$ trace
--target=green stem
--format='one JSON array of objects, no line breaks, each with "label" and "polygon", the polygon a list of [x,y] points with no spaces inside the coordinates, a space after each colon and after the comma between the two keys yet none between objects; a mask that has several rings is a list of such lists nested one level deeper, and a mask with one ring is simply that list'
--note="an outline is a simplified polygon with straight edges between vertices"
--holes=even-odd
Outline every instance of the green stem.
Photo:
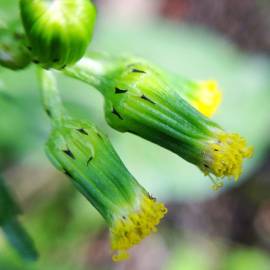
[{"label": "green stem", "polygon": [[38,258],[38,254],[35,247],[33,242],[28,234],[17,219],[16,218],[12,218],[2,225],[2,228],[4,232],[7,239],[10,243],[25,260],[33,261],[37,259]]},{"label": "green stem", "polygon": [[105,54],[97,53],[91,53],[88,57],[84,57],[79,61],[75,65],[66,67],[63,71],[64,74],[72,78],[79,80],[88,84],[94,87],[102,93],[104,88],[104,84],[108,84],[107,76],[115,67],[115,61],[118,59],[113,59],[112,57]]},{"label": "green stem", "polygon": [[47,70],[40,68],[38,68],[38,75],[40,83],[41,89],[41,95],[44,108],[44,109],[54,124],[61,122],[65,115],[65,113],[60,95],[57,87],[57,83],[53,73],[52,71]]}]

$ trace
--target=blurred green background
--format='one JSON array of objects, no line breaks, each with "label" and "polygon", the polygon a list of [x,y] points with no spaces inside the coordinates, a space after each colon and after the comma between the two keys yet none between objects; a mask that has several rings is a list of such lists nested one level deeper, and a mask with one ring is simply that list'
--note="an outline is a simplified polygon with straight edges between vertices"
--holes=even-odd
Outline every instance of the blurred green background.
[{"label": "blurred green background", "polygon": [[[269,111],[270,97],[270,39],[269,24],[270,6],[268,1],[240,0],[199,1],[191,0],[117,0],[111,1],[97,0],[98,16],[94,40],[90,46],[91,50],[106,51],[117,54],[127,53],[141,56],[169,70],[197,80],[206,79],[217,79],[223,92],[223,103],[214,119],[228,131],[237,132],[244,136],[255,149],[254,157],[246,162],[243,176],[238,183],[227,182],[225,188],[218,193],[210,190],[211,182],[194,167],[173,154],[134,135],[118,133],[107,126],[104,119],[102,97],[97,91],[84,84],[62,76],[58,76],[62,96],[68,109],[72,115],[96,122],[100,129],[109,135],[113,144],[130,171],[151,193],[166,203],[169,213],[160,226],[159,232],[151,236],[132,250],[132,257],[129,261],[114,265],[110,258],[107,228],[99,214],[73,187],[66,177],[58,173],[47,160],[42,148],[50,130],[49,122],[41,106],[34,66],[19,72],[13,72],[0,67],[0,167],[10,187],[23,209],[22,222],[34,239],[40,252],[40,260],[36,263],[24,263],[8,244],[0,230],[0,270],[70,270],[102,269],[194,270],[270,270],[270,264],[270,115]],[[19,16],[18,1],[0,0],[0,19],[7,22]]]}]

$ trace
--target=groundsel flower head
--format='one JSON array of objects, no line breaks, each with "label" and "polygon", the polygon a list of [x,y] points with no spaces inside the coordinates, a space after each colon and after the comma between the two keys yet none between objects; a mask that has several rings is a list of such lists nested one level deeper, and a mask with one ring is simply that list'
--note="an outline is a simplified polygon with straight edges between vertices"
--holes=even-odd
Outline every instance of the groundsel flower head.
[{"label": "groundsel flower head", "polygon": [[46,151],[53,164],[60,170],[71,178],[73,183],[101,214],[109,225],[110,229],[111,246],[113,253],[113,261],[120,261],[128,258],[128,249],[137,244],[152,232],[156,232],[156,227],[165,214],[167,210],[163,204],[158,202],[146,192],[146,191],[134,178],[128,171],[113,148],[107,137],[97,130],[95,126],[84,121],[71,119],[64,119],[62,123],[54,127],[47,144]]},{"label": "groundsel flower head", "polygon": [[[83,66],[79,63],[75,66],[66,70],[67,74],[93,85],[104,95],[106,119],[110,126],[122,132],[130,132],[155,143],[177,154],[189,162],[195,164],[205,175],[209,175],[214,183],[213,188],[216,189],[223,184],[219,181],[225,178],[233,178],[237,180],[241,174],[244,159],[252,156],[252,149],[240,135],[232,133],[228,133],[217,124],[201,113],[187,101],[187,91],[180,91],[180,83],[174,84],[174,80],[152,65],[141,59],[123,58],[122,61],[115,61],[109,68],[104,70],[102,74],[97,74],[87,65]],[[214,96],[219,96],[216,83],[212,81],[192,83],[182,82],[186,89],[196,88],[197,95]]]},{"label": "groundsel flower head", "polygon": [[79,60],[84,54],[88,46],[93,34],[96,12],[95,8],[90,0],[62,0],[58,1],[48,0],[20,0],[20,5],[21,15],[25,31],[27,35],[29,43],[28,47],[33,56],[33,61],[45,68],[51,68],[61,69]]}]

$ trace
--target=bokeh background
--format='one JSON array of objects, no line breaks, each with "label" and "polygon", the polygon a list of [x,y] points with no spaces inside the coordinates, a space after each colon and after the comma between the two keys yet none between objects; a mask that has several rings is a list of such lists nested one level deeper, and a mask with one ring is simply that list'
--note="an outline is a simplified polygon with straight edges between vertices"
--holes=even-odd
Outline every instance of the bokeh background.
[{"label": "bokeh background", "polygon": [[[227,130],[241,133],[255,149],[254,157],[246,162],[243,176],[238,183],[226,182],[226,187],[219,192],[212,192],[210,180],[202,175],[196,168],[170,152],[130,134],[122,134],[111,129],[105,123],[102,107],[103,103],[101,95],[89,86],[62,76],[58,76],[62,96],[69,111],[74,116],[94,121],[110,138],[127,167],[150,192],[165,202],[169,210],[167,216],[159,226],[159,232],[151,236],[132,250],[132,258],[128,261],[117,264],[112,263],[110,258],[107,227],[97,212],[74,188],[65,176],[58,173],[47,160],[43,148],[50,129],[49,122],[41,106],[34,66],[19,72],[12,72],[0,67],[0,168],[24,213],[20,219],[34,239],[41,256],[37,263],[25,263],[9,245],[0,230],[0,270],[114,270],[270,270],[270,115],[269,111],[270,97],[270,2],[265,0],[96,0],[98,16],[94,39],[89,49],[119,54],[126,53],[141,56],[173,72],[195,79],[217,79],[223,92],[224,101],[214,118]],[[18,1],[0,0],[0,19],[7,21],[19,16]]]}]

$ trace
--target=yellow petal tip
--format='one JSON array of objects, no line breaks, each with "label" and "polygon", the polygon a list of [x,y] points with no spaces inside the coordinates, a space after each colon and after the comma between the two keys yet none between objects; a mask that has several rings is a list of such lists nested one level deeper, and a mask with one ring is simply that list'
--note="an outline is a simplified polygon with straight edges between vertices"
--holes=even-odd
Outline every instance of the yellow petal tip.
[{"label": "yellow petal tip", "polygon": [[123,216],[116,220],[111,229],[111,247],[114,253],[112,260],[116,262],[122,261],[128,259],[129,255],[127,251],[129,249],[133,246],[139,243],[151,233],[157,231],[156,227],[167,212],[167,210],[163,203],[156,202],[156,200],[148,195],[144,195],[141,200],[139,207],[127,215]]},{"label": "yellow petal tip", "polygon": [[[208,145],[204,159],[204,163],[201,168],[206,175],[211,175],[220,179],[225,177],[234,178],[236,182],[241,175],[242,171],[243,163],[244,159],[251,157],[253,152],[253,147],[247,146],[245,139],[238,134],[221,132],[221,133],[217,134],[216,138],[208,144]],[[220,182],[213,181],[214,183],[218,183],[220,186]]]},{"label": "yellow petal tip", "polygon": [[222,99],[222,94],[218,86],[218,85],[217,81],[213,80],[208,80],[204,81],[201,81],[197,84],[199,85],[198,92],[196,99],[194,99],[193,104],[194,107],[203,114],[208,117],[212,117],[217,110],[221,103]]}]

